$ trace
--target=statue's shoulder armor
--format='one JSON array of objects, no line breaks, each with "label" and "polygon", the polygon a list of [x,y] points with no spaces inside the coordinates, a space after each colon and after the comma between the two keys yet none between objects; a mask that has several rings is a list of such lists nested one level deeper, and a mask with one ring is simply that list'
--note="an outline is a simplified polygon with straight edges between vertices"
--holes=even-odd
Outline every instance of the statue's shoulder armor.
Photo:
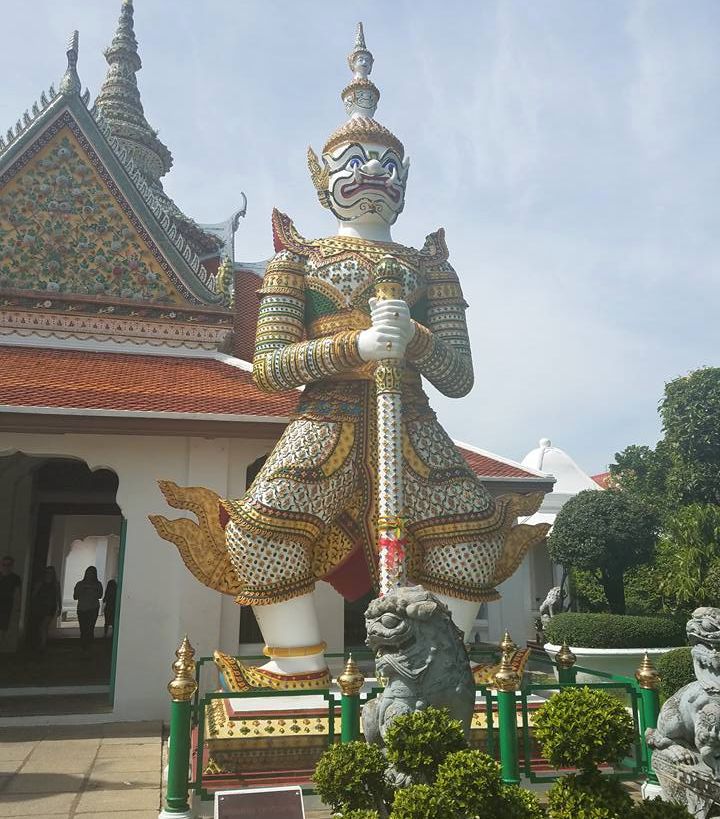
[{"label": "statue's shoulder armor", "polygon": [[431,298],[452,298],[461,299],[465,307],[468,307],[463,298],[457,273],[449,262],[449,251],[445,239],[445,230],[441,228],[435,232],[428,235],[420,254],[423,259],[426,278],[430,287],[429,294]]},{"label": "statue's shoulder armor", "polygon": [[274,248],[276,253],[280,253],[284,251],[288,251],[300,256],[307,256],[313,251],[316,243],[303,237],[296,229],[293,222],[290,217],[276,209],[273,209],[272,216],[272,224]]},{"label": "statue's shoulder armor", "polygon": [[424,259],[427,267],[441,266],[449,260],[449,251],[445,239],[445,232],[444,228],[440,228],[436,231],[428,235],[420,252]]}]

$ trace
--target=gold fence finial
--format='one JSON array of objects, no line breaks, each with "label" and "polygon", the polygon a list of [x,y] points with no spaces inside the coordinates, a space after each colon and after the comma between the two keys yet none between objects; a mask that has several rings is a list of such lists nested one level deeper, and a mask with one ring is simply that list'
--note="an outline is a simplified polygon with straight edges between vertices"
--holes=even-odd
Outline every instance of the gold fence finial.
[{"label": "gold fence finial", "polygon": [[512,661],[517,650],[517,646],[513,641],[508,631],[506,631],[500,646],[502,650],[502,657],[499,669],[496,673],[494,679],[495,687],[501,691],[515,691],[518,687],[520,680],[520,676],[513,666]]},{"label": "gold fence finial", "polygon": [[349,654],[347,662],[344,671],[337,679],[337,681],[343,695],[348,696],[357,695],[360,691],[365,681],[364,677],[351,654]]},{"label": "gold fence finial", "polygon": [[651,660],[647,651],[645,651],[643,659],[635,673],[635,677],[641,687],[645,689],[656,690],[660,687],[661,677]]},{"label": "gold fence finial", "polygon": [[567,669],[575,665],[577,658],[568,645],[566,641],[563,641],[562,645],[556,656],[556,662],[559,667]]},{"label": "gold fence finial", "polygon": [[195,677],[195,665],[194,660],[195,652],[186,634],[175,653],[177,659],[173,662],[172,667],[175,677],[167,684],[167,689],[174,701],[190,701],[197,690],[197,683]]}]

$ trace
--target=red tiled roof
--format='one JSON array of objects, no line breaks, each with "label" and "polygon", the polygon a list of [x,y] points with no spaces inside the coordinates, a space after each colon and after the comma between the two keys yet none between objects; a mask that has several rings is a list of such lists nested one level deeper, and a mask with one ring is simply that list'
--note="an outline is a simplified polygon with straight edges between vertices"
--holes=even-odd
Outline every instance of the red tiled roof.
[{"label": "red tiled roof", "polygon": [[0,346],[0,404],[13,406],[119,410],[146,412],[167,412],[269,416],[288,416],[294,409],[299,396],[296,391],[269,394],[261,392],[253,383],[252,374],[213,359],[208,359]]},{"label": "red tiled roof", "polygon": [[[270,416],[289,416],[295,408],[299,397],[298,391],[267,394],[257,389],[250,373],[213,359],[128,354],[0,346],[0,406],[39,407],[157,412]],[[463,456],[479,477],[539,479],[535,475],[519,467],[459,446]]]},{"label": "red tiled roof", "polygon": [[609,471],[604,472],[596,475],[591,476],[592,480],[604,489],[606,489],[610,486],[611,475]]},{"label": "red tiled roof", "polygon": [[262,283],[262,278],[252,271],[242,269],[235,272],[234,291],[233,348],[234,355],[244,360],[251,361],[254,353],[256,330],[259,308],[259,299],[258,292]]},{"label": "red tiled roof", "polygon": [[474,472],[480,477],[489,477],[500,478],[504,477],[513,478],[525,478],[537,480],[542,480],[538,476],[519,467],[464,448],[461,446],[457,446],[461,453]]}]

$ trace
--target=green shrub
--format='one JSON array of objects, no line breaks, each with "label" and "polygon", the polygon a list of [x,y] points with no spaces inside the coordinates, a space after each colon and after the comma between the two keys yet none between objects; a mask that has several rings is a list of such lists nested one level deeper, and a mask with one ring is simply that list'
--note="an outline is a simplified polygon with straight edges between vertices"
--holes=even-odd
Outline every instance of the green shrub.
[{"label": "green shrub", "polygon": [[354,810],[342,811],[333,815],[338,819],[379,819],[379,815],[377,811],[373,810],[357,809],[359,810]]},{"label": "green shrub", "polygon": [[437,788],[449,801],[454,809],[462,816],[487,815],[492,805],[499,799],[501,789],[500,766],[488,755],[476,750],[464,750],[450,754],[439,767],[435,784]]},{"label": "green shrub", "polygon": [[349,743],[332,745],[323,755],[316,766],[313,778],[318,793],[324,802],[336,810],[372,809],[379,805],[386,789],[384,777],[387,762],[379,746],[366,744],[363,740]]},{"label": "green shrub", "polygon": [[535,736],[540,744],[543,757],[556,767],[577,767],[585,771],[591,770],[601,763],[615,764],[626,755],[635,738],[635,730],[633,719],[619,700],[602,689],[578,688],[567,688],[555,694],[534,713]]},{"label": "green shrub", "polygon": [[424,710],[396,717],[388,728],[386,734],[387,758],[398,770],[411,776],[415,781],[432,783],[435,779],[438,767],[449,754],[466,748],[467,744],[461,722],[450,718],[447,711],[431,707]]},{"label": "green shrub", "polygon": [[600,613],[588,613],[566,612],[555,615],[548,624],[545,631],[548,642],[558,645],[565,641],[572,646],[594,648],[652,648],[684,645],[686,641],[684,624],[670,617],[646,617]]},{"label": "green shrub", "polygon": [[630,814],[630,819],[693,819],[684,806],[678,804],[666,802],[659,798],[641,802],[635,805]]},{"label": "green shrub", "polygon": [[596,772],[575,775],[571,774],[555,782],[548,792],[548,819],[627,819],[632,805],[631,799],[617,780],[602,776]]},{"label": "green shrub", "polygon": [[488,819],[524,819],[545,819],[546,815],[535,794],[516,785],[504,785],[501,790],[498,808],[494,813],[488,813]]},{"label": "green shrub", "polygon": [[660,693],[663,698],[667,699],[680,689],[695,679],[690,646],[676,649],[665,654],[658,658],[656,665],[661,677]]},{"label": "green shrub", "polygon": [[424,784],[416,784],[400,789],[396,792],[390,819],[438,819],[442,817],[449,819],[454,816],[454,812],[440,791],[432,786]]}]

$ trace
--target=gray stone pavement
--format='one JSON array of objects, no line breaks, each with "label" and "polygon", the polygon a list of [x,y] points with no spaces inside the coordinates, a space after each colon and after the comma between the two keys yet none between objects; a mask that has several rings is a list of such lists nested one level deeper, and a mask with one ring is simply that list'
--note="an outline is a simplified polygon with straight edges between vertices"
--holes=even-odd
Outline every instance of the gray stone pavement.
[{"label": "gray stone pavement", "polygon": [[163,742],[162,724],[157,722],[64,726],[13,727],[0,729],[0,816],[4,818],[32,816],[36,819],[99,819],[116,815],[124,819],[156,819],[160,808]]},{"label": "gray stone pavement", "polygon": [[[162,769],[166,755],[166,746],[163,741],[163,725],[159,722],[125,723],[0,728],[0,818],[31,817],[35,819],[106,819],[111,816],[121,819],[157,819],[162,797]],[[307,809],[307,819],[325,819],[332,814],[328,810]],[[209,802],[200,809],[205,814],[213,812]]]}]

